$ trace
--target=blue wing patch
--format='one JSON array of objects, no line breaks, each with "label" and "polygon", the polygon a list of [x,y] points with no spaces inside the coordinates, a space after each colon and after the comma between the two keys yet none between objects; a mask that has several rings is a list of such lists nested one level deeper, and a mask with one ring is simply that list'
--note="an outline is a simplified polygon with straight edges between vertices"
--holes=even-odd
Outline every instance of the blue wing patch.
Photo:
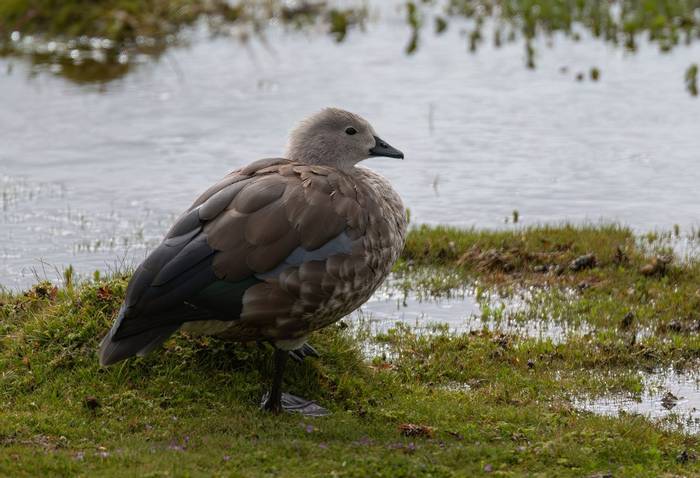
[{"label": "blue wing patch", "polygon": [[285,260],[272,270],[262,273],[255,274],[256,278],[261,279],[276,278],[281,272],[289,267],[299,266],[303,263],[311,261],[322,261],[327,259],[332,256],[340,254],[348,254],[352,251],[353,241],[344,231],[337,236],[318,248],[313,250],[308,250],[300,246],[295,249]]}]

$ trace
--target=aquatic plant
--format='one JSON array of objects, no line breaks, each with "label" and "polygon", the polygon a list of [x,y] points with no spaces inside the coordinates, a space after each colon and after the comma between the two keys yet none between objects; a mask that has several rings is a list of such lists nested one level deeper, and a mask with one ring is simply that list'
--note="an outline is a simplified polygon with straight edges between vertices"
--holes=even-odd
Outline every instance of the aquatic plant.
[{"label": "aquatic plant", "polygon": [[[657,45],[661,52],[667,52],[681,44],[689,44],[700,39],[700,0],[643,1],[635,0],[580,0],[576,1],[562,0],[450,0],[445,4],[429,1],[420,3],[424,11],[415,14],[425,16],[437,8],[437,18],[446,23],[445,16],[452,19],[467,18],[472,26],[468,36],[468,49],[473,52],[477,50],[485,28],[493,29],[494,46],[501,46],[504,32],[508,32],[507,38],[511,43],[519,38],[524,40],[526,66],[533,69],[536,64],[533,40],[538,37],[552,37],[560,33],[574,41],[579,41],[584,31],[596,38],[624,48],[629,51],[636,51],[639,47],[640,40],[647,40]],[[595,80],[600,77],[600,70],[591,71],[591,79]],[[419,46],[417,42],[410,52],[415,52]],[[414,32],[412,37],[419,38],[418,32]],[[413,3],[407,2],[409,9]]]},{"label": "aquatic plant", "polygon": [[[281,0],[264,0],[231,2],[224,0],[103,0],[95,2],[84,0],[7,0],[0,3],[0,54],[18,53],[28,55],[35,63],[52,64],[55,70],[75,81],[104,81],[126,75],[140,52],[156,57],[170,45],[181,39],[180,33],[184,27],[200,22],[206,23],[212,35],[230,34],[232,29],[245,30],[240,39],[261,33],[268,23],[279,22],[292,28],[304,28],[319,24],[338,42],[344,41],[350,28],[363,24],[368,15],[367,5],[360,0],[342,8],[315,1],[285,2]],[[524,46],[524,64],[533,70],[537,64],[536,38],[561,34],[579,42],[584,31],[595,37],[634,52],[646,38],[665,53],[680,44],[688,44],[700,38],[700,0],[643,1],[635,0],[526,0],[449,0],[445,2],[406,0],[405,5],[405,20],[411,31],[405,50],[409,55],[418,51],[422,29],[430,22],[438,36],[446,31],[451,21],[466,18],[470,22],[466,28],[467,50],[475,53],[489,36],[496,47],[522,39]],[[590,75],[592,80],[600,79],[600,70],[596,68]]]},{"label": "aquatic plant", "polygon": [[700,15],[696,14],[700,7],[700,2],[696,0],[650,1],[624,0],[620,1],[584,0],[573,2],[562,0],[540,0],[518,1],[494,0],[450,0],[446,8],[448,15],[472,18],[477,26],[486,19],[493,19],[496,29],[508,29],[526,39],[533,39],[537,34],[551,35],[560,32],[576,40],[580,38],[579,27],[583,28],[596,37],[615,44],[623,45],[632,50],[637,48],[638,38],[644,34],[665,52],[682,42],[689,43],[700,36]]},{"label": "aquatic plant", "polygon": [[689,92],[692,96],[698,96],[698,64],[693,64],[686,69],[685,78],[686,87]]},{"label": "aquatic plant", "polygon": [[225,0],[104,0],[98,1],[76,0],[63,1],[47,0],[9,0],[0,2],[0,54],[18,54],[28,56],[35,64],[53,64],[53,69],[70,79],[79,82],[107,81],[125,75],[141,53],[156,58],[169,46],[184,41],[181,33],[184,28],[200,22],[205,24],[212,35],[235,35],[241,39],[261,34],[265,25],[271,22],[278,22],[296,29],[321,24],[338,42],[343,41],[349,29],[363,22],[368,13],[363,5],[352,8],[332,8],[321,2],[306,2],[290,3],[279,0],[229,2]]},{"label": "aquatic plant", "polygon": [[416,49],[418,45],[420,28],[421,28],[422,24],[419,14],[419,9],[413,1],[408,1],[406,4],[407,13],[406,20],[411,30],[411,36],[408,44],[405,50],[407,54],[412,54]]}]

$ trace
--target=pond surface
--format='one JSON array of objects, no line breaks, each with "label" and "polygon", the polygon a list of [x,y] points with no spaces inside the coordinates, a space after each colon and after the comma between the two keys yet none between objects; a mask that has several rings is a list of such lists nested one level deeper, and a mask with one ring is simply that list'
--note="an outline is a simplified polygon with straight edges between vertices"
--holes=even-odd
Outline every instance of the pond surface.
[{"label": "pond surface", "polygon": [[[0,58],[0,285],[14,289],[29,285],[37,276],[56,280],[56,272],[71,263],[81,274],[138,263],[176,217],[202,190],[232,169],[256,159],[283,154],[288,130],[301,118],[327,105],[337,105],[368,117],[382,137],[406,153],[406,161],[377,158],[365,163],[386,175],[403,196],[415,223],[438,223],[482,227],[513,227],[503,222],[517,208],[523,224],[568,221],[620,221],[643,231],[679,224],[684,232],[698,225],[700,137],[700,101],[689,96],[681,84],[687,64],[700,57],[700,45],[679,47],[667,55],[645,46],[634,56],[584,37],[581,43],[555,38],[554,47],[538,44],[537,70],[526,70],[522,44],[509,44],[497,50],[488,46],[471,55],[456,20],[443,36],[424,35],[416,55],[404,55],[410,33],[401,16],[378,13],[363,32],[353,31],[345,43],[337,44],[323,34],[286,32],[280,27],[269,28],[263,41],[238,42],[230,38],[209,39],[195,32],[190,47],[174,48],[158,61],[144,63],[122,79],[103,85],[78,85],[19,59]],[[576,73],[600,68],[601,80],[576,82]]]}]

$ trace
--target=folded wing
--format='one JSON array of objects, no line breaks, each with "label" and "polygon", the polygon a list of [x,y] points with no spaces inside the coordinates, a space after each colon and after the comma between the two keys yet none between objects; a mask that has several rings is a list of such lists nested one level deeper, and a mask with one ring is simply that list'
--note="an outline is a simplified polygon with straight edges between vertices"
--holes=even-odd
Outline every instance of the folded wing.
[{"label": "folded wing", "polygon": [[[144,355],[157,347],[184,323],[198,321],[238,321],[246,303],[246,319],[260,322],[260,328],[273,327],[275,320],[288,314],[299,296],[306,293],[306,304],[323,301],[329,293],[328,278],[321,273],[326,261],[334,256],[350,254],[354,242],[363,234],[367,219],[356,198],[357,191],[348,177],[334,169],[293,163],[283,159],[265,159],[230,174],[200,196],[190,209],[178,219],[163,241],[136,270],[129,285],[124,303],[113,327],[101,344],[100,363],[107,365],[133,355]],[[290,277],[290,271],[299,276],[301,271],[303,277]]]}]

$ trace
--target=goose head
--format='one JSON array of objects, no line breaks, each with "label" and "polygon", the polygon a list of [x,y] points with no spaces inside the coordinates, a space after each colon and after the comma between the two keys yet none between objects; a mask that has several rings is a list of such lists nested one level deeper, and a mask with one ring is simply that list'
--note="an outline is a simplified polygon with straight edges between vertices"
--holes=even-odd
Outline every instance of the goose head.
[{"label": "goose head", "polygon": [[327,108],[303,120],[291,133],[287,151],[287,157],[292,160],[304,163],[330,166],[345,170],[353,167],[359,162],[372,157],[386,157],[403,159],[403,153],[390,145],[379,137],[370,123],[358,115],[347,111],[335,108]]}]

